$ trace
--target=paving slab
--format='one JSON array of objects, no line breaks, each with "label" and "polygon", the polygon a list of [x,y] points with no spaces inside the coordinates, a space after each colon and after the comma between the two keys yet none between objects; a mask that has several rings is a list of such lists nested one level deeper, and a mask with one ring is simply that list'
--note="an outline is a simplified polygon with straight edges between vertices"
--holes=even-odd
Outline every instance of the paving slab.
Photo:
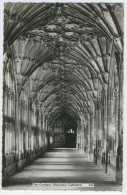
[{"label": "paving slab", "polygon": [[[3,188],[3,190],[70,190],[93,191],[122,191],[122,187],[121,183],[115,181],[101,169],[96,165],[82,153],[81,153],[76,149],[66,149],[60,148],[62,149],[53,149],[53,150],[46,153],[41,157],[37,159],[32,163],[26,167],[20,172],[15,173],[13,176],[9,177],[6,183]],[[78,186],[79,183],[83,183],[87,184],[90,183],[94,184],[94,187],[84,187]],[[38,182],[40,186],[35,186],[34,184]],[[46,187],[46,183],[51,183],[52,185],[47,185]],[[55,183],[59,183],[61,185],[54,185]],[[63,183],[65,184],[69,184],[68,186],[64,186]],[[45,185],[42,184],[45,183]]]}]

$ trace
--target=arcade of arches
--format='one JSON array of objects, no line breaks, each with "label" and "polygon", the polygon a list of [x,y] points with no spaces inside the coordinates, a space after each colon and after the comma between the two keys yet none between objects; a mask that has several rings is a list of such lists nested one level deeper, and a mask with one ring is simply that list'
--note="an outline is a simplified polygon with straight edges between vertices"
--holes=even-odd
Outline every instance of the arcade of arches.
[{"label": "arcade of arches", "polygon": [[123,93],[123,4],[86,3],[5,3],[4,10],[4,63],[3,72],[4,76],[3,85],[3,178],[10,176],[24,167],[47,151],[56,148],[76,148],[106,172],[116,179],[118,170],[122,173],[122,163],[123,157],[122,153],[123,141],[122,111]]}]

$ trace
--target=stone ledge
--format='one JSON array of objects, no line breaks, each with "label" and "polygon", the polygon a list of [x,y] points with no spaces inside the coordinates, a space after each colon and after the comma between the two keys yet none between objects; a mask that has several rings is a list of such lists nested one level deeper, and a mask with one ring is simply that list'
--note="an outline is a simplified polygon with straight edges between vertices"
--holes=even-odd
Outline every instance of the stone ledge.
[{"label": "stone ledge", "polygon": [[17,163],[18,167],[17,165],[17,171],[21,171],[22,169],[23,168],[27,165],[29,164],[29,160],[30,159],[26,158],[21,160]]},{"label": "stone ledge", "polygon": [[[108,170],[107,174],[112,177],[112,178],[115,182],[116,178],[116,166],[115,168],[114,164],[108,164],[108,166],[107,170]],[[101,163],[101,158],[98,158],[97,161],[97,166],[103,170],[105,173],[105,167],[106,165]]]},{"label": "stone ledge", "polygon": [[14,163],[4,168],[3,180],[9,176],[10,176],[16,172],[16,163]]},{"label": "stone ledge", "polygon": [[[44,151],[38,151],[37,153],[33,154],[29,157],[23,159],[18,162],[16,166],[16,163],[12,163],[11,161],[12,164],[7,166],[7,167],[4,168],[3,181],[4,183],[8,178],[8,176],[10,176],[17,172],[22,170],[24,167],[28,165],[36,159],[38,158],[45,153],[45,149]],[[12,159],[12,156],[11,157]]]},{"label": "stone ledge", "polygon": [[7,167],[12,164],[14,163],[14,155],[12,154],[8,156],[5,156],[6,167]]}]

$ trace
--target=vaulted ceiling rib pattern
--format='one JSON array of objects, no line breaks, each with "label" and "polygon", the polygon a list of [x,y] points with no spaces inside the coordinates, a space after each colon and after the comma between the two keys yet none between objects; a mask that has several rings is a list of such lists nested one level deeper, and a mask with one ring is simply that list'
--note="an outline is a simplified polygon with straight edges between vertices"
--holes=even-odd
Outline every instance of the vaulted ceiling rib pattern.
[{"label": "vaulted ceiling rib pattern", "polygon": [[114,53],[117,52],[121,53],[123,45],[123,25],[120,20],[123,16],[123,11],[122,4],[113,4],[95,3],[63,3],[55,3],[51,4],[41,3],[5,3],[5,23],[4,31],[5,35],[4,46],[5,51],[9,50],[13,60],[13,66],[18,84],[18,88],[19,96],[23,90],[29,90],[29,97],[34,101],[38,101],[40,106],[44,107],[48,113],[49,121],[63,114],[67,114],[76,119],[79,117],[79,113],[84,113],[89,112],[91,98],[95,101],[97,97],[97,93],[99,82],[101,86],[108,84],[108,79],[111,62],[112,60],[116,60]]}]

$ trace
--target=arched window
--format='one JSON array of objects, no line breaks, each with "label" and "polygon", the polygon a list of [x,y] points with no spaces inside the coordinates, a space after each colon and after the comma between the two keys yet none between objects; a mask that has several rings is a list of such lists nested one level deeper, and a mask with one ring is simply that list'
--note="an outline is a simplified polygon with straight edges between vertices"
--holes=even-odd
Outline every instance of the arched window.
[{"label": "arched window", "polygon": [[67,133],[74,134],[76,132],[72,129],[70,129],[65,132]]}]

